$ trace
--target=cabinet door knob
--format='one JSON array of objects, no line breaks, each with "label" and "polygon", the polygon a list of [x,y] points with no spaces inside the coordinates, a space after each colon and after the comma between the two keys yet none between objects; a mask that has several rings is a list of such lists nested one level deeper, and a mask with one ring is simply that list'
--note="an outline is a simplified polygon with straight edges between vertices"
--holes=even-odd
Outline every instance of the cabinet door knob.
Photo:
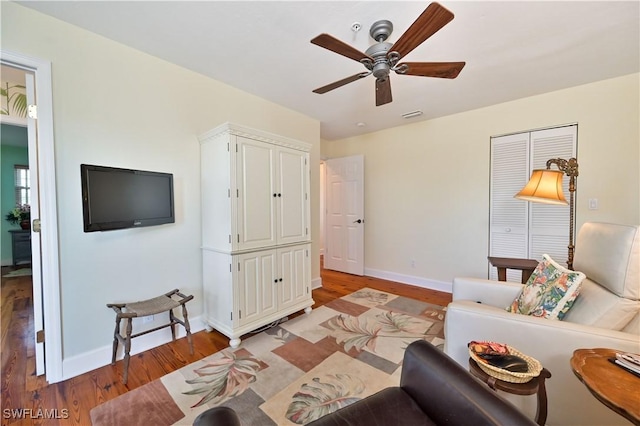
[{"label": "cabinet door knob", "polygon": [[277,194],[275,193],[274,192],[273,197],[277,197]]},{"label": "cabinet door knob", "polygon": [[284,280],[281,278],[280,277],[279,282],[282,282]]},{"label": "cabinet door knob", "polygon": [[274,279],[274,283],[277,283],[278,281],[278,279]]},{"label": "cabinet door knob", "polygon": [[281,197],[283,195],[280,193],[278,193],[278,197]]}]

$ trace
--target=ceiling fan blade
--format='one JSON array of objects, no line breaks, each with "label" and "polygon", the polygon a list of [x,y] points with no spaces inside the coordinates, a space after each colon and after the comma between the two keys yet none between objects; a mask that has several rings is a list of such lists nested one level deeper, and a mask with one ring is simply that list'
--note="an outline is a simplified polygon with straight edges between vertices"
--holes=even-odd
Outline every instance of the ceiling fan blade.
[{"label": "ceiling fan blade", "polygon": [[376,106],[380,106],[392,102],[392,96],[390,82],[390,78],[387,77],[385,80],[376,79],[376,86],[375,84],[376,92]]},{"label": "ceiling fan blade", "polygon": [[439,4],[434,2],[429,5],[417,19],[394,44],[389,50],[389,52],[397,52],[400,58],[405,56],[414,49],[438,31],[454,18],[453,13]]},{"label": "ceiling fan blade", "polygon": [[321,34],[311,40],[311,43],[332,51],[341,55],[359,62],[363,59],[368,59],[372,61],[374,60],[364,53],[328,34]]},{"label": "ceiling fan blade", "polygon": [[370,74],[366,72],[362,72],[343,79],[329,84],[325,86],[313,90],[314,93],[323,94],[327,92],[347,84],[369,75]]},{"label": "ceiling fan blade", "polygon": [[398,70],[395,72],[401,75],[408,75],[429,77],[444,78],[452,79],[456,78],[465,65],[465,62],[405,62],[397,65]]}]

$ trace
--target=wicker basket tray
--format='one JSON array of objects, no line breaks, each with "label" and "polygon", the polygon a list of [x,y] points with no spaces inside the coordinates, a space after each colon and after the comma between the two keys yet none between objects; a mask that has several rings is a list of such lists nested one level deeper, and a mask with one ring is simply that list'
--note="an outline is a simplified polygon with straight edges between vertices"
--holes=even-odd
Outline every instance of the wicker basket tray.
[{"label": "wicker basket tray", "polygon": [[493,366],[485,362],[482,358],[478,357],[473,350],[469,349],[470,356],[485,373],[502,381],[514,383],[524,383],[528,382],[539,375],[542,370],[542,366],[539,361],[522,353],[513,347],[507,346],[510,354],[518,356],[525,360],[528,365],[528,372],[513,372]]}]

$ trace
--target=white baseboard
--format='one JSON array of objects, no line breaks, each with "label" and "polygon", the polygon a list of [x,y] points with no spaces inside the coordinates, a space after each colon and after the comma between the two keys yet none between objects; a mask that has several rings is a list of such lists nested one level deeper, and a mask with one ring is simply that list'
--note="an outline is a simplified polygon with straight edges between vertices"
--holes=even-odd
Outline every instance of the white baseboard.
[{"label": "white baseboard", "polygon": [[406,275],[393,272],[385,271],[369,268],[364,268],[364,275],[384,279],[410,285],[450,293],[452,292],[452,282],[439,281],[416,276]]},{"label": "white baseboard", "polygon": [[[111,343],[102,347],[77,355],[63,359],[62,368],[62,381],[109,364],[111,363],[112,345]],[[365,268],[364,272],[366,276],[374,277],[429,289],[451,293],[452,289],[452,283],[428,279],[369,268]],[[172,341],[169,327],[132,339],[131,356]],[[191,333],[195,333],[205,329],[205,325],[202,320],[202,316],[190,318]],[[312,290],[322,287],[322,277],[312,278]],[[177,338],[182,338],[186,336],[184,329],[179,324],[176,328]],[[121,360],[124,355],[122,345],[119,345],[118,352],[116,359]]]},{"label": "white baseboard", "polygon": [[322,279],[321,277],[317,277],[317,278],[312,279],[311,286],[312,289],[322,288]]},{"label": "white baseboard", "polygon": [[[111,363],[112,349],[112,344],[111,344],[74,356],[63,359],[62,366],[62,381],[71,378]],[[167,328],[141,336],[132,339],[130,355],[134,355],[172,341],[170,328]],[[204,324],[200,315],[189,319],[190,326],[192,334],[204,330]],[[183,326],[176,325],[176,338],[182,338],[187,336]],[[124,352],[122,345],[119,345],[116,359],[119,360],[123,358]],[[134,333],[137,333],[134,323]],[[187,348],[187,343],[185,338],[185,348]],[[157,326],[162,325],[159,320]]]}]

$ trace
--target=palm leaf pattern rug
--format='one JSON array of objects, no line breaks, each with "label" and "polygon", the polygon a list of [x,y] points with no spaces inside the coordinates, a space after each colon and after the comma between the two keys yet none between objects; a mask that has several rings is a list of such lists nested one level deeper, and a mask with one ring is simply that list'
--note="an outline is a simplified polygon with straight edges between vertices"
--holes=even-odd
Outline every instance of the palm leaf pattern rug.
[{"label": "palm leaf pattern rug", "polygon": [[190,425],[200,413],[211,407],[219,405],[231,407],[239,413],[243,425],[302,425],[361,399],[386,387],[398,385],[404,351],[411,342],[422,339],[439,346],[444,344],[443,327],[445,308],[385,292],[365,288],[315,309],[308,315],[302,315],[243,340],[239,348],[223,350],[105,403],[91,410],[92,425]]}]

